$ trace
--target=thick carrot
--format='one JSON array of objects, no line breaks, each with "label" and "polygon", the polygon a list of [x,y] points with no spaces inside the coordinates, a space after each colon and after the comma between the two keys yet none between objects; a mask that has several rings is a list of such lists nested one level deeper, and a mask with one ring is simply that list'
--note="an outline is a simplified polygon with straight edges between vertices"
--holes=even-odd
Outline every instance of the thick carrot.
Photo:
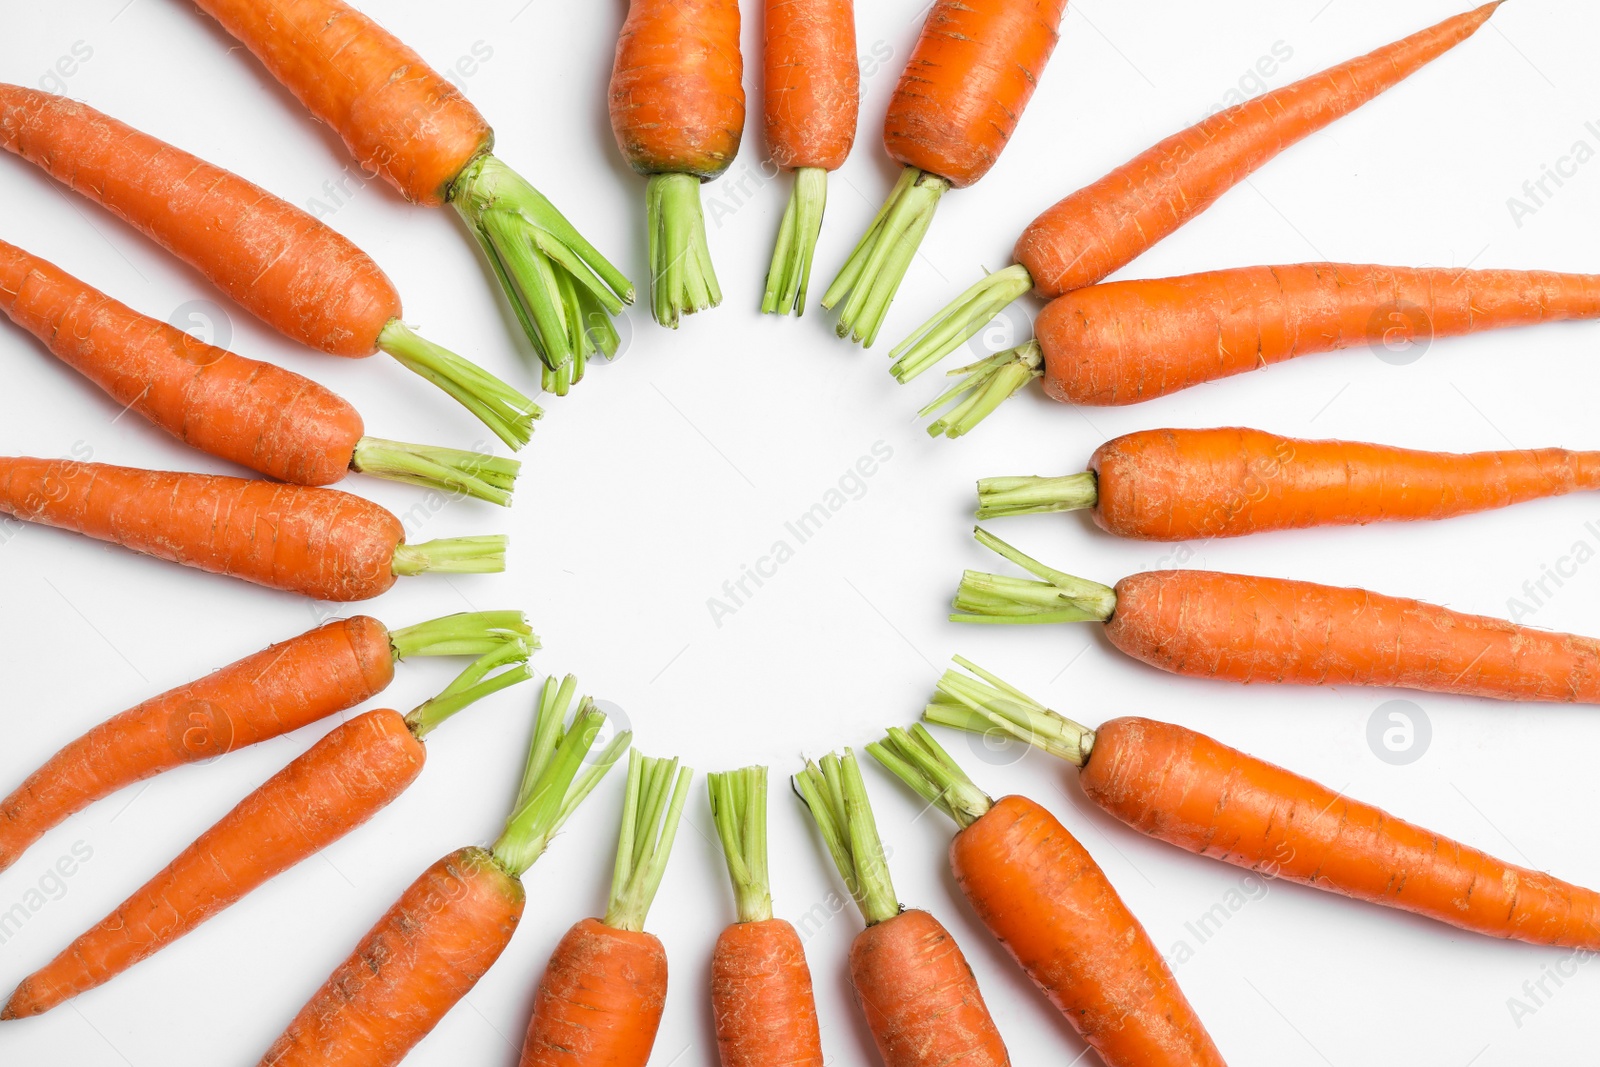
[{"label": "thick carrot", "polygon": [[249,795],[111,913],[19,985],[0,1012],[0,1020],[37,1015],[102,984],[169,945],[265,883],[358,828],[400,795],[420,775],[427,754],[422,739],[450,716],[482,698],[531,677],[525,664],[532,648],[509,643],[483,656],[437,697],[404,716],[390,709],[375,709],[337,727]]},{"label": "thick carrot", "polygon": [[1020,477],[985,479],[979,482],[979,518],[1087,509],[1098,526],[1120,536],[1142,540],[1179,541],[1238,536],[1272,530],[1393,521],[1433,520],[1510,506],[1521,502],[1600,488],[1600,453],[1551,449],[1449,454],[1355,442],[1302,440],[1242,427],[1211,429],[1161,429],[1131,433],[1105,443],[1092,454],[1086,472],[1062,477]]},{"label": "thick carrot", "polygon": [[625,732],[591,756],[591,747],[606,719],[586,696],[567,723],[576,681],[569,676],[559,687],[547,682],[538,708],[525,772],[504,831],[492,849],[469,847],[452,852],[424,872],[377,923],[298,1014],[261,1060],[261,1067],[391,1067],[401,1061],[475,985],[505,950],[523,914],[525,895],[522,878],[579,805],[607,773],[631,740]]},{"label": "thick carrot", "polygon": [[712,811],[735,890],[738,919],[718,936],[712,960],[711,1001],[721,1067],[821,1067],[824,1062],[811,976],[800,937],[791,923],[773,916],[767,849],[767,769],[761,766],[708,776]]},{"label": "thick carrot", "polygon": [[884,120],[885,148],[904,169],[886,202],[823,297],[822,307],[831,308],[844,299],[837,327],[838,335],[871,346],[945,191],[973,185],[989,171],[1008,142],[1058,41],[1067,0],[934,0]]},{"label": "thick carrot", "polygon": [[520,463],[472,452],[407,444],[367,437],[360,414],[344,399],[299,374],[213,347],[168,324],[143,316],[44,260],[0,240],[0,307],[16,324],[34,335],[56,356],[119,402],[190,446],[280,480],[314,487],[335,483],[351,471],[469,495],[508,506]]},{"label": "thick carrot", "polygon": [[980,529],[978,540],[1043,580],[1033,581],[967,571],[957,594],[952,621],[986,623],[1104,622],[1107,639],[1125,654],[1173,674],[1246,683],[1395,687],[1517,701],[1600,704],[1600,639],[1540,630],[1361,589],[1333,587],[1308,582],[1206,571],[1172,570],[1132,574],[1112,588],[1050,569]]},{"label": "thick carrot", "polygon": [[1472,36],[1503,1],[1496,0],[1375,51],[1217,113],[1145,151],[1126,164],[1047,209],[1021,234],[1014,251],[1014,264],[979,281],[892,350],[895,376],[903,383],[926,370],[976,334],[1005,307],[1031,290],[1045,300],[1103,280],[1196,216],[1284,150],[1366,104]]},{"label": "thick carrot", "polygon": [[764,86],[763,109],[766,141],[773,166],[794,170],[794,186],[780,226],[762,302],[762,312],[803,315],[815,247],[826,206],[827,172],[841,167],[853,146],[859,109],[860,70],[857,57],[853,0],[764,0]]},{"label": "thick carrot", "polygon": [[0,84],[0,145],[124,220],[205,276],[225,294],[285,336],[330,355],[357,358],[384,351],[464,405],[514,449],[526,444],[540,410],[525,396],[477,366],[415,334],[402,322],[400,296],[377,264],[352,243],[303,210],[240,177],[77,102],[21,86]]},{"label": "thick carrot", "polygon": [[544,388],[562,395],[582,376],[586,359],[598,351],[612,356],[620,341],[610,318],[633,300],[633,285],[585,239],[548,200],[491,152],[494,132],[457,87],[381,26],[340,0],[197,0],[197,5],[249,49],[316,118],[334,128],[365,173],[380,174],[410,201],[426,205],[452,204],[474,232],[522,326],[545,365]]},{"label": "thick carrot", "polygon": [[980,790],[922,726],[890,730],[888,738],[868,746],[873,755],[928,803],[951,816],[961,828],[952,843],[949,858],[955,879],[980,919],[1108,1067],[1220,1067],[1225,1062],[1158,949],[1089,853],[1049,812],[1031,800],[1013,795],[995,802]]},{"label": "thick carrot", "polygon": [[453,615],[393,631],[364,615],[330,622],[122,711],[61,748],[0,803],[0,870],[6,869],[35,841],[73,814],[119,790],[179,766],[210,759],[290,732],[362,703],[383,691],[393,679],[395,663],[420,656],[485,655],[507,644],[537,647],[538,641],[520,612],[498,611]]},{"label": "thick carrot", "polygon": [[1511,865],[1183,727],[1140,718],[1115,719],[1092,731],[1043,707],[1019,691],[958,657],[957,661],[989,684],[947,671],[924,715],[930,722],[983,732],[1001,731],[1079,766],[1079,782],[1088,798],[1138,831],[1186,850],[1267,875],[1416,914],[1491,937],[1588,950],[1600,949],[1600,894],[1538,872]]},{"label": "thick carrot", "polygon": [[197,474],[154,471],[64,460],[0,457],[0,512],[18,519],[68,530],[183,565],[327,601],[346,602],[372,598],[391,588],[397,577],[426,573],[492,573],[504,570],[506,538],[498,536],[442,539],[408,546],[400,520],[379,505],[338,490]]},{"label": "thick carrot", "polygon": [[620,152],[634,170],[647,177],[647,219],[653,314],[657,322],[676,329],[682,315],[714,307],[722,301],[706,238],[699,185],[720,176],[731,164],[739,149],[745,117],[738,0],[631,0],[618,40],[608,98],[611,125]]},{"label": "thick carrot", "polygon": [[853,942],[848,956],[852,986],[885,1067],[1004,1067],[1011,1062],[1002,1038],[992,1020],[969,964],[948,931],[927,911],[902,909],[894,892],[886,856],[854,754],[847,748],[842,757],[831,754],[808,764],[792,781],[806,804],[827,849],[867,925]]}]

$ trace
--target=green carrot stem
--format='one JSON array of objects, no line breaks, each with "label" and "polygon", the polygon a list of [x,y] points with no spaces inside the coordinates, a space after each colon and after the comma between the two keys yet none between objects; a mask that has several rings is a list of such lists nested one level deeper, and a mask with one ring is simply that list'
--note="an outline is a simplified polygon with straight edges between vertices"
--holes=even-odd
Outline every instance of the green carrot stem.
[{"label": "green carrot stem", "polygon": [[517,451],[531,440],[534,420],[542,417],[542,410],[528,397],[502,380],[456,354],[419,336],[398,319],[393,319],[382,329],[377,346],[410,370],[429,381],[455,399],[483,422],[509,447]]},{"label": "green carrot stem", "polygon": [[887,861],[854,752],[846,748],[842,757],[834,754],[825,755],[820,762],[808,761],[804,769],[793,778],[794,786],[804,800],[838,870],[869,927],[892,918],[901,911],[893,886]]},{"label": "green carrot stem", "polygon": [[710,774],[708,780],[711,808],[734,888],[739,923],[765,921],[773,917],[768,860],[767,831],[768,772],[766,767],[754,766],[735,771]]},{"label": "green carrot stem", "polygon": [[350,467],[355,472],[386,479],[473,497],[504,506],[510,505],[521,462],[463,450],[416,445],[364,436],[356,445]]},{"label": "green carrot stem", "polygon": [[[423,739],[447,719],[474,703],[492,694],[532,678],[526,661],[534,650],[526,645],[508,644],[485,654],[468,667],[441,693],[411,711],[406,717],[406,721],[416,739]],[[495,674],[500,668],[510,666],[508,670]]]},{"label": "green carrot stem", "polygon": [[389,635],[392,654],[396,661],[419,656],[481,656],[508,644],[525,645],[531,652],[541,646],[523,612],[507,610],[459,613],[390,631]]},{"label": "green carrot stem", "polygon": [[663,876],[694,772],[686,767],[679,769],[679,760],[646,758],[635,750],[630,753],[629,776],[610,898],[603,923],[618,930],[643,931],[647,915]]},{"label": "green carrot stem", "polygon": [[992,801],[966,774],[921,724],[914,724],[910,731],[892,727],[883,741],[868,744],[868,752],[926,801],[948,815],[964,830],[992,809]]},{"label": "green carrot stem", "polygon": [[765,313],[802,315],[806,301],[815,248],[821,229],[826,204],[827,170],[815,167],[795,168],[793,189],[781,223],[766,283],[761,309]]},{"label": "green carrot stem", "polygon": [[653,315],[659,324],[676,329],[682,316],[717,306],[722,298],[709,253],[700,192],[700,178],[687,173],[663,173],[649,176],[647,189],[648,257],[650,261]]},{"label": "green carrot stem", "polygon": [[1098,500],[1097,477],[1093,471],[1060,477],[1011,477],[983,479],[978,482],[978,518],[983,519],[1040,513],[1062,512],[1096,507]]},{"label": "green carrot stem", "polygon": [[918,412],[925,417],[950,404],[956,405],[928,427],[929,436],[957,438],[971,431],[1006,400],[1031,381],[1043,375],[1043,353],[1037,341],[1030,341],[1015,348],[996,353],[982,360],[949,372],[950,376],[969,375]]},{"label": "green carrot stem", "polygon": [[928,722],[977,733],[989,734],[997,730],[1003,735],[1023,742],[1080,767],[1086,763],[1092,751],[1095,737],[1093,731],[1039,703],[1017,689],[959,656],[954,661],[975,676],[977,680],[952,670],[945,672],[938,683],[936,696],[924,709],[923,717]]},{"label": "green carrot stem", "polygon": [[949,187],[949,181],[911,167],[905,167],[883,206],[822,298],[822,307],[830,309],[844,299],[836,330],[840,337],[846,337],[870,347],[875,340],[885,316],[933,218],[942,195]]},{"label": "green carrot stem", "polygon": [[497,573],[505,571],[508,538],[503,535],[482,536],[439,539],[415,545],[403,544],[397,547],[392,563],[392,572],[398,576],[413,576],[428,572],[448,574]]},{"label": "green carrot stem", "polygon": [[949,617],[956,622],[1018,624],[1095,621],[1104,622],[1110,619],[1116,607],[1116,594],[1113,588],[1051,569],[978,527],[974,532],[978,541],[1043,580],[1033,581],[972,571],[965,571],[954,602],[957,611]]},{"label": "green carrot stem", "polygon": [[1025,267],[1014,264],[1002,270],[987,275],[937,314],[922,324],[888,354],[896,360],[891,372],[903,384],[923,373],[980,332],[1000,311],[1033,288],[1033,279]]}]

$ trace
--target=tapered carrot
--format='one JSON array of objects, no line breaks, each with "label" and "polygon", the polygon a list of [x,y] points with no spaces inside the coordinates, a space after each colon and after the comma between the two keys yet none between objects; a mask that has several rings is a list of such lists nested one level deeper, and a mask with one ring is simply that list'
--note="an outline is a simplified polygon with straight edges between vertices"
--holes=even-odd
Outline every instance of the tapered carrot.
[{"label": "tapered carrot", "polygon": [[660,940],[644,930],[647,914],[661,882],[694,772],[674,759],[652,759],[630,752],[628,781],[609,904],[604,919],[583,919],[569,929],[555,948],[535,993],[533,1013],[522,1049],[519,1067],[576,1067],[599,1064],[611,1067],[646,1067],[664,1010],[668,978],[667,958]]},{"label": "tapered carrot", "polygon": [[1035,219],[1019,238],[1013,254],[1014,264],[979,281],[893,349],[895,375],[902,383],[925,371],[976,334],[1002,309],[1031,290],[1045,300],[1100,282],[1186,223],[1284,150],[1366,104],[1472,36],[1503,1],[1497,0],[1375,51],[1217,113],[1158,144],[1096,182],[1059,201]]},{"label": "tapered carrot", "polygon": [[842,757],[832,754],[810,763],[792,781],[806,804],[833,861],[868,925],[852,944],[848,958],[852,986],[885,1067],[1003,1067],[1011,1062],[1002,1038],[992,1020],[969,964],[948,931],[927,911],[905,910],[897,901],[877,827],[854,754],[847,748]]},{"label": "tapered carrot", "polygon": [[871,346],[946,189],[970,187],[989,171],[1008,142],[1057,43],[1067,0],[935,0],[891,101],[884,125],[886,151],[904,168],[886,202],[821,300],[826,309],[844,301],[837,324],[838,335]]},{"label": "tapered carrot", "polygon": [[284,335],[326,354],[350,358],[367,357],[381,350],[454,397],[514,449],[526,444],[540,410],[527,397],[481,368],[415,334],[402,322],[400,296],[377,264],[352,243],[303,210],[240,177],[75,101],[24,87],[0,84],[0,146],[41,168],[57,180],[110,211],[197,270],[232,299]]},{"label": "tapered carrot", "polygon": [[340,0],[197,0],[197,5],[250,50],[314,117],[335,129],[364,173],[381,175],[410,201],[429,206],[451,203],[475,235],[532,345],[543,359],[545,389],[561,394],[582,377],[586,359],[598,352],[614,355],[620,340],[610,319],[635,297],[632,283],[588,242],[548,200],[493,153],[494,131],[457,87],[381,26]]},{"label": "tapered carrot", "polygon": [[585,697],[567,723],[574,686],[568,682],[559,688],[547,684],[538,706],[526,769],[504,831],[491,849],[464,847],[438,860],[403,893],[298,1014],[261,1060],[261,1067],[391,1067],[401,1061],[477,983],[507,947],[526,905],[522,877],[628,746],[631,735],[622,732],[600,752],[590,751],[606,717]]},{"label": "tapered carrot", "polygon": [[238,804],[132,895],[45,966],[23,980],[0,1011],[0,1020],[34,1016],[104,983],[183,936],[265,883],[358,828],[404,792],[422,771],[427,753],[422,740],[451,716],[488,695],[530,678],[525,662],[533,649],[525,645],[508,644],[483,656],[436,697],[404,716],[388,708],[370,711],[335,728]]},{"label": "tapered carrot", "polygon": [[973,910],[1057,1009],[1109,1067],[1221,1067],[1225,1062],[1154,943],[1085,848],[1043,806],[1015,795],[994,801],[979,788],[921,725],[910,730],[890,729],[887,739],[867,746],[875,757],[933,807],[952,817],[960,828],[948,853],[952,872]]},{"label": "tapered carrot", "polygon": [[924,715],[930,722],[987,733],[997,731],[1036,746],[1080,768],[1079,783],[1088,798],[1136,830],[1186,850],[1267,875],[1419,915],[1491,937],[1588,950],[1600,949],[1600,894],[1497,859],[1183,727],[1141,718],[1119,718],[1090,730],[1043,707],[1024,694],[959,657],[956,661],[984,681],[947,671]]},{"label": "tapered carrot", "polygon": [[647,220],[653,315],[658,323],[676,329],[682,315],[716,306],[722,300],[706,240],[699,185],[724,173],[738,152],[745,118],[738,0],[630,0],[617,45],[608,98],[611,124],[619,150],[632,169],[647,177]]},{"label": "tapered carrot", "polygon": [[1132,574],[1113,588],[1050,569],[980,529],[978,540],[1043,580],[1033,581],[969,571],[963,576],[951,621],[979,623],[1103,622],[1108,640],[1123,653],[1173,674],[1246,683],[1396,687],[1518,701],[1600,704],[1600,639],[1545,631],[1366,590],[1211,571],[1171,570]]},{"label": "tapered carrot", "polygon": [[738,919],[719,934],[712,960],[711,1002],[721,1067],[821,1067],[824,1061],[810,972],[799,935],[789,922],[774,917],[767,854],[767,768],[754,767],[708,776],[711,808],[735,891]]},{"label": "tapered carrot", "polygon": [[44,834],[90,804],[138,782],[185,764],[204,761],[293,731],[360,704],[382,692],[392,682],[395,664],[417,657],[489,654],[504,646],[538,647],[538,642],[520,611],[495,611],[454,615],[391,631],[368,615],[337,620],[275,645],[118,713],[64,746],[0,802],[0,870],[4,870]]},{"label": "tapered carrot", "polygon": [[827,173],[843,165],[854,143],[859,107],[860,70],[857,57],[853,0],[765,0],[763,110],[766,140],[773,166],[794,171],[794,186],[778,233],[762,303],[762,312],[801,315],[804,310],[816,241],[820,233],[826,201]]},{"label": "tapered carrot", "polygon": [[344,399],[299,374],[213,347],[176,328],[133,311],[48,262],[0,240],[0,307],[16,324],[34,335],[57,357],[122,404],[192,447],[284,481],[315,486],[334,484],[351,471],[474,496],[508,506],[520,463],[473,452],[408,444],[367,437],[360,414]]},{"label": "tapered carrot", "polygon": [[1553,449],[1450,454],[1355,442],[1302,440],[1242,427],[1211,429],[1165,429],[1136,432],[1111,440],[1093,452],[1086,472],[1060,477],[987,478],[978,483],[979,518],[1089,509],[1096,525],[1119,536],[1143,540],[1184,541],[1305,527],[1442,519],[1600,487],[1600,454]]},{"label": "tapered carrot", "polygon": [[346,602],[370,599],[388,590],[398,577],[427,573],[492,573],[504,570],[506,539],[502,536],[447,538],[409,546],[400,519],[375,503],[338,490],[207,475],[146,470],[64,460],[0,457],[0,514],[77,533],[175,563],[326,601]]}]

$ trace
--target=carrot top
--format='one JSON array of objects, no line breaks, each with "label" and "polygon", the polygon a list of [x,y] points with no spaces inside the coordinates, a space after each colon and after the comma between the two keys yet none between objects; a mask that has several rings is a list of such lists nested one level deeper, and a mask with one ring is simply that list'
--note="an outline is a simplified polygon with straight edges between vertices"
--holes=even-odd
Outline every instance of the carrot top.
[{"label": "carrot top", "polygon": [[1095,735],[1093,731],[1045,707],[1015,688],[960,656],[953,660],[976,677],[970,677],[953,670],[946,671],[938,683],[935,697],[924,709],[923,718],[930,723],[987,735],[997,731],[1004,737],[1020,740],[1079,767],[1085,766],[1093,747]]},{"label": "carrot top", "polygon": [[982,479],[977,484],[979,506],[976,517],[983,519],[1031,514],[1060,512],[1092,508],[1098,504],[1098,477],[1094,471],[1085,471],[1073,475],[1054,477],[1025,476]]},{"label": "carrot top", "polygon": [[968,570],[964,574],[954,601],[957,611],[949,616],[951,621],[975,623],[1029,624],[1093,621],[1107,622],[1116,608],[1116,591],[1110,587],[1055,570],[1026,555],[980,528],[974,530],[977,541],[1043,580],[1035,581]]},{"label": "carrot top", "polygon": [[886,857],[856,758],[849,748],[841,756],[830,753],[817,762],[808,761],[804,769],[794,777],[793,784],[807,806],[839,872],[869,927],[893,918],[902,910],[894,890]]},{"label": "carrot top", "polygon": [[[526,643],[510,642],[481,656],[464,670],[440,693],[415,708],[404,718],[413,735],[420,741],[452,716],[479,700],[533,677],[527,661],[535,649]],[[503,667],[511,668],[495,674]]]},{"label": "carrot top", "polygon": [[642,932],[647,915],[663,876],[694,772],[689,767],[680,768],[678,759],[648,758],[634,750],[630,752],[629,774],[611,890],[604,924],[616,930]]},{"label": "carrot top", "polygon": [[364,436],[356,444],[350,464],[351,471],[389,480],[470,496],[503,506],[510,506],[515,483],[521,468],[520,461],[473,451],[411,444]]},{"label": "carrot top", "polygon": [[1014,264],[999,271],[990,273],[963,293],[949,306],[922,324],[888,354],[896,360],[891,371],[903,385],[933,366],[947,354],[976,335],[1001,311],[1034,288],[1034,281],[1026,267]]},{"label": "carrot top", "polygon": [[734,771],[709,774],[708,780],[711,808],[735,892],[739,923],[766,921],[773,917],[768,865],[767,820],[768,772],[767,767],[753,766]]},{"label": "carrot top", "polygon": [[909,731],[891,727],[885,740],[868,744],[868,751],[887,769],[911,788],[927,802],[951,817],[963,830],[988,813],[993,805],[991,798],[975,785],[960,767],[920,724],[914,724]]},{"label": "carrot top", "polygon": [[968,376],[919,411],[919,415],[927,416],[950,404],[956,405],[928,427],[929,436],[957,438],[971,431],[1003,402],[1031,381],[1044,375],[1043,349],[1035,339],[1022,345],[993,354],[980,361],[949,371],[949,376]]},{"label": "carrot top", "polygon": [[396,661],[419,656],[482,656],[507,645],[525,646],[530,652],[540,647],[539,639],[533,632],[525,615],[519,611],[506,610],[458,613],[388,632],[391,651]]},{"label": "carrot top", "polygon": [[413,576],[425,573],[455,574],[504,572],[508,538],[504,535],[487,535],[439,539],[414,545],[402,544],[395,549],[391,569],[396,576]]},{"label": "carrot top", "polygon": [[950,188],[950,181],[908,165],[903,169],[892,192],[821,299],[822,306],[829,310],[844,299],[835,332],[870,347],[876,338],[889,307],[931,223],[942,194]]},{"label": "carrot top", "polygon": [[803,315],[815,249],[819,237],[826,205],[827,171],[821,167],[803,166],[795,169],[793,190],[782,219],[766,281],[761,307],[762,313]]}]

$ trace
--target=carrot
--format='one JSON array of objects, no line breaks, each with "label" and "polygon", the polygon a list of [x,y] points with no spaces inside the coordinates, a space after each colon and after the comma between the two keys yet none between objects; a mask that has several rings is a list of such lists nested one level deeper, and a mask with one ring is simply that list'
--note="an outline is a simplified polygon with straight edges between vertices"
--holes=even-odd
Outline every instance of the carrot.
[{"label": "carrot", "polygon": [[1156,946],[1088,852],[1049,812],[1033,801],[1015,795],[993,802],[921,725],[909,730],[891,729],[886,740],[868,745],[869,752],[932,806],[951,816],[960,828],[948,854],[955,879],[978,916],[1058,1010],[1109,1067],[1220,1067],[1225,1062]]},{"label": "carrot", "polygon": [[711,808],[736,893],[738,921],[725,928],[717,940],[712,961],[711,1000],[721,1067],[821,1067],[824,1062],[811,976],[800,937],[791,923],[773,916],[767,849],[767,768],[751,767],[709,776]]},{"label": "carrot", "polygon": [[957,594],[951,621],[981,623],[1103,622],[1108,640],[1123,653],[1170,673],[1246,683],[1382,686],[1519,701],[1600,704],[1600,639],[1546,631],[1360,589],[1331,587],[1307,582],[1206,571],[1172,570],[1135,574],[1110,587],[1053,570],[979,529],[978,540],[1043,580],[1033,581],[967,571]]},{"label": "carrot", "polygon": [[466,494],[508,507],[520,463],[472,452],[408,444],[367,437],[360,414],[344,399],[299,374],[213,347],[176,328],[133,311],[47,261],[0,240],[0,306],[12,321],[38,338],[49,351],[123,405],[190,446],[280,480],[314,487],[336,483],[350,471]]},{"label": "carrot", "polygon": [[969,187],[989,172],[1008,142],[1054,50],[1067,0],[934,0],[891,102],[885,119],[885,148],[904,168],[892,192],[821,300],[830,309],[844,299],[837,326],[838,334],[871,347],[889,307],[928,228],[944,191]]},{"label": "carrot", "polygon": [[408,546],[400,519],[375,503],[338,490],[207,475],[146,470],[64,460],[0,457],[0,515],[68,530],[183,565],[327,601],[347,602],[372,598],[390,589],[397,577],[427,573],[493,573],[504,571],[506,540],[503,536],[448,538]]},{"label": "carrot", "polygon": [[830,753],[818,763],[809,761],[792,782],[808,808],[829,853],[867,924],[853,942],[848,956],[852,986],[885,1067],[981,1067],[1010,1065],[1010,1057],[989,1013],[970,967],[949,932],[929,912],[903,909],[896,899],[884,851],[854,753],[846,748],[842,757]]},{"label": "carrot", "polygon": [[1447,518],[1600,487],[1600,454],[1551,449],[1449,454],[1354,442],[1301,440],[1252,429],[1154,429],[1128,434],[1105,443],[1092,454],[1086,472],[1060,477],[987,478],[978,483],[979,518],[1087,509],[1098,526],[1119,536],[1143,540],[1176,541],[1240,536],[1269,530]]},{"label": "carrot", "polygon": [[803,315],[814,253],[826,206],[827,172],[841,167],[853,146],[859,109],[860,70],[857,57],[853,0],[765,0],[763,110],[766,141],[773,166],[794,171],[794,186],[782,220],[766,282],[762,312]]},{"label": "carrot", "polygon": [[491,849],[467,846],[433,863],[398,899],[302,1009],[261,1060],[261,1067],[389,1067],[400,1062],[476,984],[505,950],[524,912],[525,894],[522,879],[576,809],[606,774],[630,743],[630,734],[621,733],[601,751],[590,750],[606,718],[586,696],[567,723],[575,682],[570,678],[559,688],[547,682],[536,712],[533,736],[523,778],[503,833]]},{"label": "carrot", "polygon": [[731,165],[740,145],[745,117],[738,0],[629,0],[627,16],[621,28],[609,88],[608,105],[612,128],[620,153],[635,171],[648,177],[646,198],[653,315],[658,323],[676,329],[681,316],[719,305],[721,298],[706,239],[699,184],[719,177]]},{"label": "carrot", "polygon": [[604,919],[583,919],[567,931],[552,954],[535,993],[533,1013],[521,1052],[520,1067],[571,1067],[604,1064],[610,1067],[646,1067],[664,1010],[668,979],[667,958],[660,940],[643,929],[648,912],[663,876],[694,772],[676,760],[644,758],[636,750],[630,753],[628,781],[609,904]]},{"label": "carrot", "polygon": [[528,679],[528,645],[508,644],[480,658],[438,696],[403,716],[389,708],[370,711],[339,726],[255,790],[131,896],[46,965],[23,980],[0,1011],[0,1020],[38,1015],[109,980],[183,936],[265,883],[358,828],[404,792],[422,771],[426,756],[423,738],[452,715],[488,695]]},{"label": "carrot", "polygon": [[291,732],[362,703],[382,692],[392,682],[395,664],[418,657],[489,654],[504,646],[538,648],[538,642],[520,611],[493,611],[453,615],[391,631],[368,615],[332,621],[118,713],[61,748],[0,803],[0,871],[10,867],[30,845],[76,812],[122,789],[181,765],[205,761]]},{"label": "carrot", "polygon": [[327,354],[358,359],[382,350],[465,406],[513,449],[526,444],[540,410],[527,397],[472,363],[418,336],[401,321],[401,298],[377,264],[352,243],[309,214],[248,181],[75,101],[23,87],[0,83],[0,145],[116,215],[205,276],[222,292],[285,336]]},{"label": "carrot", "polygon": [[473,231],[523,329],[544,364],[544,387],[562,396],[581,377],[588,358],[599,352],[609,357],[616,352],[620,339],[610,319],[635,297],[633,286],[545,197],[493,153],[494,131],[458,88],[377,23],[340,0],[197,0],[197,5],[250,51],[316,118],[335,129],[365,174],[379,174],[410,201],[431,207],[449,202]]},{"label": "carrot", "polygon": [[1496,0],[1375,51],[1217,113],[1155,145],[1101,179],[1056,203],[1033,221],[1015,244],[1013,265],[985,277],[892,349],[895,376],[903,383],[925,371],[976,334],[1006,306],[1030,291],[1047,300],[1103,280],[1211,206],[1218,198],[1288,148],[1363,106],[1472,36],[1503,2]]},{"label": "carrot", "polygon": [[939,694],[924,712],[929,722],[1020,739],[1080,767],[1079,783],[1088,798],[1136,830],[1189,851],[1267,875],[1404,911],[1491,937],[1590,950],[1600,947],[1600,895],[1545,874],[1507,864],[1475,849],[1396,818],[1385,812],[1181,726],[1139,718],[1117,718],[1092,731],[1044,707],[958,656],[957,661],[988,685],[949,670],[938,685]]}]

